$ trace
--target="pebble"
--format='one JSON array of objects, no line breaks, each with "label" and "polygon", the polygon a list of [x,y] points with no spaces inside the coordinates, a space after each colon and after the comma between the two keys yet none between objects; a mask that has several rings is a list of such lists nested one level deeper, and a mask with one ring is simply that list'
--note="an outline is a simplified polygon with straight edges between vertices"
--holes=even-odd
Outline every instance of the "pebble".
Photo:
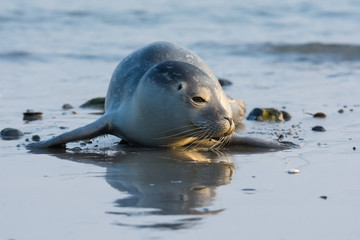
[{"label": "pebble", "polygon": [[5,129],[1,130],[0,134],[2,139],[5,140],[14,140],[19,139],[22,135],[23,137],[23,133],[20,130],[12,128],[3,128]]},{"label": "pebble", "polygon": [[106,98],[98,97],[100,98],[95,98],[91,99],[80,106],[81,108],[85,108],[100,109],[104,109],[105,99]]},{"label": "pebble", "polygon": [[320,198],[325,200],[329,197],[326,196],[320,196]]},{"label": "pebble", "polygon": [[288,112],[284,111],[281,111],[281,112],[283,116],[284,121],[288,121],[291,120],[291,116]]},{"label": "pebble", "polygon": [[41,120],[43,117],[43,113],[41,112],[35,112],[31,110],[27,110],[27,111],[23,113],[23,120],[28,121]]},{"label": "pebble", "polygon": [[312,130],[318,132],[325,132],[326,131],[324,127],[320,126],[316,126],[312,127]]},{"label": "pebble", "polygon": [[289,172],[287,173],[292,174],[298,174],[301,172],[297,169],[291,169],[287,171]]},{"label": "pebble", "polygon": [[339,108],[338,113],[342,113],[340,114],[344,113],[344,109],[340,109]]},{"label": "pebble", "polygon": [[229,80],[222,78],[218,78],[218,80],[221,86],[225,86],[232,85],[232,82]]},{"label": "pebble", "polygon": [[326,114],[321,112],[318,112],[314,114],[313,117],[316,118],[326,118]]},{"label": "pebble", "polygon": [[357,150],[356,149],[355,145],[353,148],[353,151]]},{"label": "pebble", "polygon": [[73,106],[67,103],[63,105],[62,108],[64,110],[68,110],[73,108]]},{"label": "pebble", "polygon": [[284,137],[284,134],[280,134],[278,137],[278,140],[280,140],[284,139],[285,135]]},{"label": "pebble", "polygon": [[31,139],[34,141],[39,142],[40,140],[40,136],[38,135],[33,135]]}]

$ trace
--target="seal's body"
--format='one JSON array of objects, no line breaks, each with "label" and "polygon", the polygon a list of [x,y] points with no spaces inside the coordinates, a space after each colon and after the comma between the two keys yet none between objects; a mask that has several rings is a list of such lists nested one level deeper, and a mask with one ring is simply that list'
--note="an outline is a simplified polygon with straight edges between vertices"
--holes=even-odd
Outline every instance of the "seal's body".
[{"label": "seal's body", "polygon": [[111,134],[119,137],[131,144],[154,147],[179,147],[187,145],[198,146],[219,146],[226,142],[238,144],[246,144],[245,140],[234,133],[235,127],[243,118],[245,113],[245,107],[242,100],[233,100],[226,96],[217,79],[209,67],[201,58],[191,51],[177,45],[166,42],[156,42],[134,52],[124,59],[116,68],[111,79],[106,97],[104,115],[93,123],[58,136],[49,140],[31,144],[32,147],[50,147],[63,145],[67,142],[91,138],[105,134]]}]

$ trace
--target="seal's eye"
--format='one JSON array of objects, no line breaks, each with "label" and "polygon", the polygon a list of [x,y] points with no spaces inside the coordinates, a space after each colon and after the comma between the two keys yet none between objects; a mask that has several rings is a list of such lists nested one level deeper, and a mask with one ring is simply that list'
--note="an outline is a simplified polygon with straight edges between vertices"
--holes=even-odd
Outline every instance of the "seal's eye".
[{"label": "seal's eye", "polygon": [[204,103],[207,101],[203,98],[198,96],[194,97],[193,96],[192,100],[194,103],[198,103],[199,104]]}]

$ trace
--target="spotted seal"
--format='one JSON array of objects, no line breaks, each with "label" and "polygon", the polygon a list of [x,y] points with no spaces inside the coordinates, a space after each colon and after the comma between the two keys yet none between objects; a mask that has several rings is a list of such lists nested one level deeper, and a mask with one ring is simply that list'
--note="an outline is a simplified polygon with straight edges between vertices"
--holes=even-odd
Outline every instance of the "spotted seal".
[{"label": "spotted seal", "polygon": [[191,51],[178,45],[167,42],[155,42],[136,51],[125,58],[115,69],[110,82],[105,103],[105,113],[98,120],[85,126],[60,135],[51,139],[31,144],[30,147],[50,147],[63,146],[68,142],[92,138],[106,134],[118,136],[130,144],[143,146],[176,148],[186,146],[220,147],[225,144],[262,146],[267,147],[282,147],[280,143],[242,137],[234,133],[235,127],[243,118],[245,114],[245,106],[243,100],[233,100],[225,94],[211,69],[201,58]]}]

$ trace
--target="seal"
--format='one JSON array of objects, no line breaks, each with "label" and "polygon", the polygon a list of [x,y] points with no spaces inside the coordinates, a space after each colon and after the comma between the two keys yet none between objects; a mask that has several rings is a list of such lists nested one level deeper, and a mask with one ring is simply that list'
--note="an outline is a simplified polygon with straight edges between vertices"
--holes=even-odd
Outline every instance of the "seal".
[{"label": "seal", "polygon": [[234,133],[235,127],[245,116],[245,103],[241,100],[235,100],[227,96],[222,89],[218,80],[210,68],[201,58],[191,51],[178,45],[167,42],[156,42],[135,51],[118,64],[111,78],[105,101],[105,113],[99,119],[94,122],[58,136],[51,139],[31,144],[30,147],[54,147],[63,146],[68,142],[92,138],[106,134],[118,136],[130,144],[152,147],[161,147],[176,148],[185,146],[194,147],[202,146],[209,147],[220,147],[226,144],[261,146],[278,148],[283,144],[241,137]]}]

